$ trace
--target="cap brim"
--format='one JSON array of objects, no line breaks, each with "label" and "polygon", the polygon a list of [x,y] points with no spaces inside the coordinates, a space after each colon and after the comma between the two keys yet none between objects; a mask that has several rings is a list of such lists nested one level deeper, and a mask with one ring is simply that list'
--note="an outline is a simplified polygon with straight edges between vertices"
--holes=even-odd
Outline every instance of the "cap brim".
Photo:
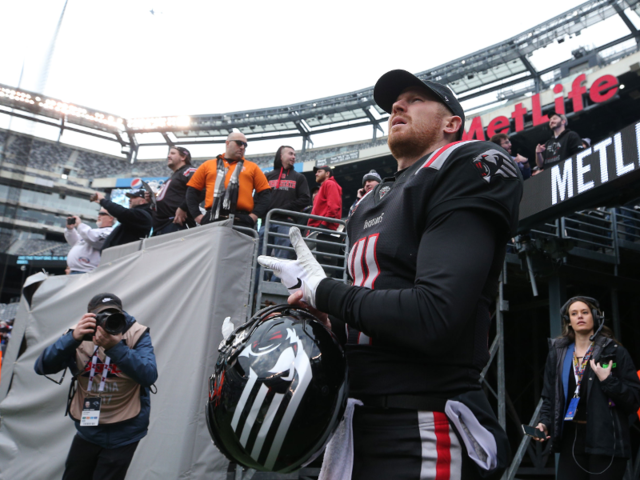
[{"label": "cap brim", "polygon": [[91,313],[96,313],[94,314],[100,313],[106,310],[111,309],[117,310],[118,312],[123,313],[122,309],[116,305],[112,304],[102,304],[104,305],[100,305],[91,311]]},{"label": "cap brim", "polygon": [[386,113],[391,113],[393,104],[395,103],[399,95],[408,87],[417,86],[425,88],[437,95],[439,98],[439,95],[431,89],[417,77],[409,72],[404,70],[392,70],[383,75],[377,82],[374,88],[374,99],[377,105],[381,107]]}]

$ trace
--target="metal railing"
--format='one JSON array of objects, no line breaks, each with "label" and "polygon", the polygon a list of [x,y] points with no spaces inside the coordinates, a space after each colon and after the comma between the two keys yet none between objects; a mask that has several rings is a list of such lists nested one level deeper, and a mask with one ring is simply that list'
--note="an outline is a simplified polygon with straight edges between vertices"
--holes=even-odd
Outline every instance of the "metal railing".
[{"label": "metal railing", "polygon": [[254,244],[250,273],[250,286],[246,306],[246,320],[250,319],[252,315],[254,292],[255,273],[259,251],[258,247],[259,243],[259,234],[255,229],[247,227],[237,226],[233,226],[233,229],[250,236],[253,238]]},{"label": "metal railing", "polygon": [[616,240],[620,247],[635,250],[640,250],[640,211],[635,208],[623,207],[618,207],[614,209],[615,213]]},{"label": "metal railing", "polygon": [[[266,215],[261,243],[260,255],[270,255],[289,258],[295,258],[295,252],[288,240],[288,229],[293,226],[300,228],[307,244],[315,257],[328,275],[346,282],[348,274],[347,270],[348,242],[346,234],[346,221],[332,218],[279,209],[273,209]],[[284,303],[289,294],[287,289],[279,281],[271,281],[272,271],[255,264],[256,271],[260,273],[254,277],[255,310],[259,309],[266,300],[276,303]],[[314,227],[306,225],[309,218],[323,222],[338,224],[338,231],[322,227]]]},{"label": "metal railing", "polygon": [[541,224],[531,229],[527,234],[532,242],[549,242],[555,239],[567,240],[564,245],[566,251],[560,253],[589,258],[616,265],[620,265],[620,250],[631,250],[640,252],[640,210],[627,207],[616,207],[608,209],[601,208],[576,212],[570,216],[562,217],[552,222]]}]

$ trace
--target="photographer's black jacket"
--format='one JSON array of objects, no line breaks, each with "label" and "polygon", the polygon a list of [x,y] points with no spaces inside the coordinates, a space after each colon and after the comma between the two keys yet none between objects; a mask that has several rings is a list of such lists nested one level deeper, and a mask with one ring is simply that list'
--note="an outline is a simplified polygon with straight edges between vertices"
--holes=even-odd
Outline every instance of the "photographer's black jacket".
[{"label": "photographer's black jacket", "polygon": [[349,362],[350,395],[433,394],[451,397],[458,393],[480,389],[480,373],[489,358],[488,336],[491,319],[489,308],[495,297],[508,237],[517,225],[518,207],[522,193],[522,180],[519,169],[509,155],[494,143],[472,141],[453,143],[424,157],[411,166],[386,179],[359,201],[347,227],[350,248],[348,267],[354,286],[348,286],[332,279],[321,280],[316,293],[316,308],[335,316],[334,329],[339,335],[345,329],[337,324],[339,318],[349,326],[346,351]]},{"label": "photographer's black jacket", "polygon": [[[640,405],[640,383],[633,363],[626,349],[611,339],[599,335],[595,341],[593,357],[597,364],[602,357],[613,358],[616,365],[609,377],[601,382],[588,365],[585,371],[582,383],[581,391],[586,387],[587,436],[585,440],[585,453],[629,458],[631,455],[628,417],[634,416]],[[559,452],[561,448],[563,423],[567,405],[562,376],[564,359],[571,341],[567,338],[549,339],[550,348],[545,369],[542,397],[543,401],[540,420],[548,429],[554,451]],[[609,408],[609,398],[615,403],[615,408]]]},{"label": "photographer's black jacket", "polygon": [[126,208],[107,199],[102,199],[99,204],[120,222],[120,223],[111,233],[104,242],[102,250],[111,247],[121,245],[142,239],[148,236],[151,230],[152,224],[152,217],[149,204],[139,205],[133,208]]}]

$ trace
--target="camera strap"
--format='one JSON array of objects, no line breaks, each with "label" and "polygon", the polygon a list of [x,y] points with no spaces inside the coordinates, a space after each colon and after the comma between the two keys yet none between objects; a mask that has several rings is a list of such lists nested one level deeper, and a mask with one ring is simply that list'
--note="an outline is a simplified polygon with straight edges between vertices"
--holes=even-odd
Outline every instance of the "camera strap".
[{"label": "camera strap", "polygon": [[[110,357],[105,355],[105,360],[103,366],[101,377],[101,380],[98,391],[103,393],[106,379],[110,370]],[[95,346],[91,362],[91,367],[89,379],[88,384],[88,389],[91,390],[98,360],[97,349],[98,351],[98,346]]]}]

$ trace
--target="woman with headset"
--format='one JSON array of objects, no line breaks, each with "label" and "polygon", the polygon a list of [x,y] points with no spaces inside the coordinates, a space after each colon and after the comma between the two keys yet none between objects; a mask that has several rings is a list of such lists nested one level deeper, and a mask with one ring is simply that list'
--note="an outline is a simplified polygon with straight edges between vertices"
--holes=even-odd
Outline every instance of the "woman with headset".
[{"label": "woman with headset", "polygon": [[589,297],[579,296],[569,299],[561,309],[563,332],[560,337],[550,340],[550,349],[545,369],[544,385],[542,395],[543,402],[540,421],[536,428],[545,433],[546,440],[551,439],[553,451],[560,453],[557,478],[574,480],[587,479],[622,479],[631,453],[628,418],[640,408],[640,382],[629,354],[613,337],[611,330],[604,325],[604,315],[600,310],[598,301]]}]

